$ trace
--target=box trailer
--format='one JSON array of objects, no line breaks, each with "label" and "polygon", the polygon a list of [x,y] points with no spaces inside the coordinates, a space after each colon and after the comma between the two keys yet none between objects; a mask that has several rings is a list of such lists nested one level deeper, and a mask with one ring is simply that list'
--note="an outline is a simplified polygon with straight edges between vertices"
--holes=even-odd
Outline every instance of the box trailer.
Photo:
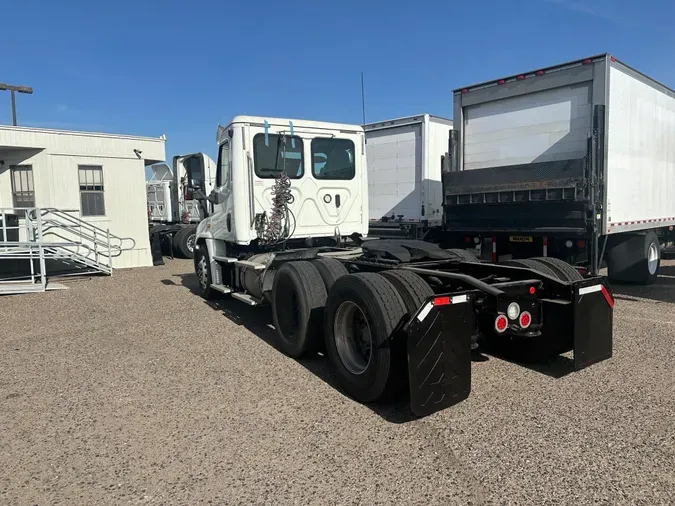
[{"label": "box trailer", "polygon": [[368,187],[370,234],[381,236],[404,235],[418,238],[430,228],[442,226],[443,206],[443,197],[441,175],[441,167],[448,148],[448,137],[453,125],[451,120],[427,114],[377,122],[365,125],[367,165],[369,182]]},{"label": "box trailer", "polygon": [[532,256],[555,256],[584,267],[594,275],[606,261],[610,280],[649,283],[656,279],[662,246],[670,240],[675,220],[675,91],[606,54],[596,56],[454,90],[454,127],[449,144],[450,168],[444,175],[445,225],[454,244],[480,243],[489,247],[494,257],[520,259]]}]

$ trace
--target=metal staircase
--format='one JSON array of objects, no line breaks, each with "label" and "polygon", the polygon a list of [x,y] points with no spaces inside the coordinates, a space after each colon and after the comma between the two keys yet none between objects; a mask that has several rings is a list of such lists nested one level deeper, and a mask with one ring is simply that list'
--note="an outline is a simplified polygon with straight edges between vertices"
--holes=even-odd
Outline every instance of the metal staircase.
[{"label": "metal staircase", "polygon": [[33,292],[38,292],[65,287],[48,281],[48,272],[61,276],[91,274],[113,275],[113,259],[125,251],[135,248],[135,241],[130,238],[122,238],[79,218],[79,210],[61,210],[53,208],[0,208],[0,295]]}]

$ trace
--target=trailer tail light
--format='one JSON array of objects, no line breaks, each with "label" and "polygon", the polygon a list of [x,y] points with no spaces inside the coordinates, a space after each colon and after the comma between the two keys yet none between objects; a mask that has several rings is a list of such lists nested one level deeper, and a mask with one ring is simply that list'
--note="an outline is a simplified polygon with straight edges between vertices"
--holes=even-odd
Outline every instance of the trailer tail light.
[{"label": "trailer tail light", "polygon": [[462,89],[461,92],[463,94],[468,92],[468,89]]},{"label": "trailer tail light", "polygon": [[531,323],[532,319],[531,315],[529,312],[525,311],[520,315],[519,322],[521,328],[525,329],[529,327]]},{"label": "trailer tail light", "polygon": [[536,75],[539,76],[543,76],[545,72],[542,70],[540,70],[536,72]]},{"label": "trailer tail light", "polygon": [[593,61],[589,58],[590,59],[584,59],[582,62],[582,64],[587,65],[587,64],[591,64],[592,62]]},{"label": "trailer tail light", "polygon": [[498,82],[496,83],[500,85],[505,84],[506,81],[503,79],[501,79],[497,81]]},{"label": "trailer tail light", "polygon": [[533,286],[532,285],[529,289],[529,293],[530,295],[534,295],[536,291],[536,288]]},{"label": "trailer tail light", "polygon": [[518,80],[524,80],[525,78],[525,76],[523,75],[519,75],[515,78]]},{"label": "trailer tail light", "polygon": [[498,315],[496,319],[495,320],[495,329],[498,333],[502,333],[507,329],[508,325],[508,321],[506,316],[502,314],[503,315]]}]

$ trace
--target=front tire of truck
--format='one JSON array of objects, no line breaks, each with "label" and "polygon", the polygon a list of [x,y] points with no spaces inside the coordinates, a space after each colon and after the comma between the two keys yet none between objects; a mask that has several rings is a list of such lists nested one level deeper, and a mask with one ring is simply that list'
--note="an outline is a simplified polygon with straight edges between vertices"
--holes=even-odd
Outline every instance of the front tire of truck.
[{"label": "front tire of truck", "polygon": [[324,307],[326,303],[327,294],[324,282],[315,266],[308,261],[292,261],[284,264],[279,268],[274,277],[272,289],[272,309],[273,321],[277,334],[277,343],[280,350],[287,355],[293,358],[299,358],[318,349]]},{"label": "front tire of truck", "polygon": [[405,304],[394,286],[381,275],[373,273],[360,273],[340,277],[333,285],[326,304],[325,325],[326,350],[332,372],[345,392],[359,402],[373,402],[394,396],[401,391],[405,380],[399,354],[395,350],[397,344],[390,339],[406,314]]},{"label": "front tire of truck", "polygon": [[206,251],[206,246],[202,244],[201,248],[196,251],[196,256],[194,260],[195,270],[199,285],[199,295],[206,300],[212,300],[218,297],[219,293],[211,288],[212,280],[212,274],[208,254]]},{"label": "front tire of truck", "polygon": [[611,282],[651,285],[656,281],[660,265],[661,253],[658,237],[654,231],[649,231],[643,235],[631,235],[621,239],[609,249],[607,255],[608,277]]}]

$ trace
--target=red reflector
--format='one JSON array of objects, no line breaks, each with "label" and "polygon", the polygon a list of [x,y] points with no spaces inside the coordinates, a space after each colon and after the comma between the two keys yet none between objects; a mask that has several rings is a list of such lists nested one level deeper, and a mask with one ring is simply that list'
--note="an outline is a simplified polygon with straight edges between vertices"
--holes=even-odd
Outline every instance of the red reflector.
[{"label": "red reflector", "polygon": [[585,241],[581,240],[578,240],[577,243],[577,247],[579,248],[583,248],[585,245]]},{"label": "red reflector", "polygon": [[467,93],[468,91],[468,89],[463,89],[462,88],[461,93]]},{"label": "red reflector", "polygon": [[544,71],[542,70],[540,70],[536,72],[537,77],[538,76],[540,76],[544,75]]},{"label": "red reflector", "polygon": [[613,62],[616,62],[616,58],[612,56],[610,56],[610,60]]},{"label": "red reflector", "polygon": [[449,296],[445,296],[443,297],[435,297],[433,300],[433,305],[436,306],[447,305],[451,304],[451,300]]},{"label": "red reflector", "polygon": [[495,327],[496,331],[500,333],[505,331],[508,325],[508,321],[505,315],[498,315],[495,321]]},{"label": "red reflector", "polygon": [[520,75],[515,78],[518,80],[524,80],[525,78],[525,76],[524,75]]},{"label": "red reflector", "polygon": [[615,303],[612,297],[609,293],[606,287],[603,285],[601,288],[601,292],[604,297],[610,308],[613,308]]},{"label": "red reflector", "polygon": [[588,64],[592,63],[592,60],[590,59],[585,59],[581,62],[584,64]]},{"label": "red reflector", "polygon": [[505,83],[505,80],[503,79],[501,79],[497,81],[497,84],[501,85]]},{"label": "red reflector", "polygon": [[526,312],[521,313],[519,320],[520,326],[523,328],[527,328],[530,326],[531,322],[531,316],[529,312],[525,311]]},{"label": "red reflector", "polygon": [[533,286],[529,288],[529,293],[532,295],[534,295],[536,290],[534,286]]}]

